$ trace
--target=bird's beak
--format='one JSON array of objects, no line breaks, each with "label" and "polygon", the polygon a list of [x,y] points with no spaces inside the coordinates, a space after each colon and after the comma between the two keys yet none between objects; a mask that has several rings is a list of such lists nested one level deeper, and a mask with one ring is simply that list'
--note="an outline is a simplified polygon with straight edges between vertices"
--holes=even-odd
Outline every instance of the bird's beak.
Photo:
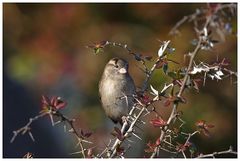
[{"label": "bird's beak", "polygon": [[121,68],[120,70],[119,68],[119,73],[123,74],[127,73],[127,70],[125,68]]}]

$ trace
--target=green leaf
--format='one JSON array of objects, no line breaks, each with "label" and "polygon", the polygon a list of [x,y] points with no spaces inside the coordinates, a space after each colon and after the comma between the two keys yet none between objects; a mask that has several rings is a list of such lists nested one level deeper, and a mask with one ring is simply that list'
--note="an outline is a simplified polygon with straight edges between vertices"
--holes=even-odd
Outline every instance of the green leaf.
[{"label": "green leaf", "polygon": [[175,80],[178,80],[184,78],[184,76],[185,75],[181,74],[181,69],[177,70],[179,71],[174,71],[168,72],[168,76],[169,76]]},{"label": "green leaf", "polygon": [[162,70],[163,68],[163,72],[166,74],[167,74],[168,66],[168,64],[164,64]]},{"label": "green leaf", "polygon": [[98,55],[97,54],[101,51],[101,48],[94,48],[94,54]]},{"label": "green leaf", "polygon": [[169,76],[175,80],[177,79],[177,75],[176,72],[170,71],[172,72],[168,72],[168,76]]},{"label": "green leaf", "polygon": [[189,148],[189,150],[192,155],[197,152],[197,148],[196,147],[192,142],[191,145]]}]

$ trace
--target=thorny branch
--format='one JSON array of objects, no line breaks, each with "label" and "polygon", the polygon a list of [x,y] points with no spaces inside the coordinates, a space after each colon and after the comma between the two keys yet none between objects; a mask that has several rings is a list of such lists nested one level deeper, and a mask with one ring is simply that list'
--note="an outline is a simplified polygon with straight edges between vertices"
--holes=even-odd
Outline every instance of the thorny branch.
[{"label": "thorny branch", "polygon": [[[189,22],[193,22],[194,23],[194,27],[197,27],[198,25],[198,21],[199,21],[205,18],[206,14],[208,13],[210,9],[209,8],[205,8],[203,9],[196,9],[196,11],[194,13],[187,16],[185,16],[175,24],[175,26],[170,30],[169,34],[172,35],[180,34],[179,30],[177,29],[187,21]],[[236,8],[236,4],[232,3],[230,4],[218,5],[213,14],[217,14],[216,13],[223,10],[224,9],[228,8],[233,12],[232,10]]]},{"label": "thorny branch", "polygon": [[[199,131],[195,131],[195,132],[187,134],[188,136],[188,137],[183,145],[184,146],[188,146],[189,142],[189,141],[191,138],[193,136],[198,133],[201,133]],[[179,151],[183,154],[184,158],[187,158],[184,152],[185,148],[184,148]]]},{"label": "thorny branch", "polygon": [[[197,46],[194,51],[191,55],[190,61],[185,75],[181,86],[177,96],[179,98],[181,98],[181,96],[184,90],[187,80],[189,76],[189,74],[188,74],[191,69],[193,62],[194,59],[197,53],[200,49],[201,44],[201,40],[200,38]],[[168,119],[167,123],[168,125],[172,122],[176,115],[177,111],[178,102],[175,102],[173,105],[172,111]],[[159,150],[159,146],[157,146],[154,150],[154,151],[151,156],[151,158],[154,158],[157,154]],[[161,130],[160,141],[162,141],[163,140],[165,135],[165,131],[163,130]]]},{"label": "thorny branch", "polygon": [[233,151],[232,147],[231,147],[227,150],[218,152],[214,152],[210,154],[201,154],[196,158],[214,158],[218,155],[227,154],[232,154],[237,155],[237,152]]},{"label": "thorny branch", "polygon": [[[190,56],[190,60],[187,68],[185,71],[185,75],[181,84],[180,89],[177,95],[177,99],[174,102],[173,106],[172,111],[167,121],[167,125],[169,125],[174,121],[177,116],[177,107],[179,103],[183,101],[182,96],[183,92],[186,87],[187,82],[190,76],[190,72],[192,69],[195,57],[199,51],[199,50],[204,49],[208,49],[208,48],[213,46],[211,41],[212,40],[208,38],[208,27],[210,23],[211,23],[213,19],[213,15],[217,13],[220,10],[229,7],[234,7],[234,5],[230,4],[232,5],[222,5],[215,10],[214,10],[212,14],[206,16],[206,21],[202,28],[203,29],[199,31],[197,28],[197,21],[195,21],[197,16],[204,13],[205,14],[207,13],[209,9],[203,10],[200,14],[200,11],[195,11],[197,12],[189,16],[184,17],[173,29],[172,31],[175,30],[183,23],[187,20],[191,21],[193,20],[195,25],[195,29],[198,35],[198,42],[193,52],[189,54]],[[134,53],[125,45],[118,43],[106,41],[104,45],[108,45],[117,46],[125,49],[129,52],[127,53],[134,55],[135,59],[142,62],[145,68],[144,72],[146,73],[146,77],[141,90],[142,94],[147,90],[150,78],[151,78],[152,74],[161,60],[164,54],[159,54],[158,58],[150,70],[145,66],[145,62],[142,58],[140,54]],[[133,134],[133,128],[135,124],[142,114],[146,111],[148,106],[144,105],[141,105],[142,108],[133,121],[132,123],[131,121],[130,127],[126,133],[124,135],[122,140],[117,139],[110,150],[112,152],[108,157],[115,157],[117,149],[121,145],[125,138],[127,138],[132,132]],[[165,128],[161,128],[161,134],[159,139],[160,143],[165,138],[165,134],[168,129],[168,126],[163,127]],[[163,149],[160,145],[155,147],[154,151],[151,156],[152,158],[156,156],[158,153],[159,149]],[[121,130],[122,134],[123,133],[128,123],[126,121],[123,126]],[[136,107],[133,107],[129,114],[130,117]],[[168,42],[164,42],[166,47],[168,46],[169,40]],[[165,51],[165,49],[167,48],[163,47]],[[209,42],[209,46],[205,46],[208,45]],[[230,73],[233,74],[235,73]]]},{"label": "thorny branch", "polygon": [[[75,120],[74,119],[70,119],[59,111],[59,109],[63,108],[66,106],[66,102],[64,102],[59,98],[61,97],[55,97],[51,98],[51,101],[48,97],[42,96],[42,103],[43,109],[44,110],[40,111],[39,115],[29,119],[29,121],[26,125],[22,127],[17,130],[13,131],[13,136],[10,142],[13,143],[17,136],[20,134],[24,135],[27,131],[32,140],[35,141],[31,132],[31,127],[32,123],[45,116],[49,116],[50,120],[51,118],[52,126],[54,126],[60,123],[64,123],[64,128],[66,128],[66,122],[70,127],[70,128],[69,132],[73,133],[77,139],[78,141],[77,145],[79,145],[81,150],[80,152],[85,159],[86,157],[85,151],[88,150],[84,148],[83,143],[87,143],[90,144],[92,143],[84,139],[88,137],[92,134],[88,133],[84,133],[82,130],[80,135],[77,130],[74,126],[73,124]],[[57,117],[59,121],[54,121],[53,117]]]},{"label": "thorny branch", "polygon": [[[226,8],[236,8],[235,4],[222,4],[213,9],[209,8],[200,10],[198,9],[195,13],[184,17],[171,29],[170,34],[175,34],[179,32],[178,29],[185,21],[194,22],[195,30],[198,35],[197,45],[193,51],[189,53],[190,59],[187,67],[184,71],[184,76],[175,100],[173,101],[173,105],[171,113],[168,119],[165,123],[166,125],[160,127],[160,135],[157,146],[154,149],[151,155],[151,159],[159,155],[159,149],[164,150],[177,155],[180,151],[186,159],[185,149],[181,149],[177,151],[171,151],[161,145],[162,142],[166,143],[169,147],[174,148],[175,146],[165,138],[171,137],[169,133],[170,129],[169,125],[173,123],[178,119],[183,122],[178,116],[177,108],[180,102],[184,102],[182,96],[187,84],[187,82],[194,71],[193,66],[195,64],[194,59],[201,49],[207,49],[213,46],[211,41],[208,37],[209,26],[210,26],[214,19],[214,15]],[[67,123],[70,127],[69,132],[72,132],[76,137],[78,141],[77,146],[80,146],[80,151],[71,154],[81,153],[84,158],[89,157],[88,153],[89,149],[84,148],[84,143],[92,143],[86,140],[91,134],[81,131],[80,135],[73,125],[74,119],[69,119],[58,110],[62,108],[67,104],[65,104],[57,98],[52,98],[50,102],[47,98],[43,98],[43,103],[46,107],[41,111],[39,115],[29,119],[29,122],[24,126],[13,132],[13,136],[10,142],[12,143],[18,135],[28,133],[31,139],[34,141],[30,126],[35,121],[45,116],[49,116],[53,126],[59,123]],[[139,138],[135,133],[136,124],[143,121],[140,120],[144,113],[148,114],[151,112],[147,109],[154,102],[160,100],[160,96],[164,96],[166,90],[174,86],[173,83],[164,86],[160,93],[154,89],[152,89],[156,96],[154,99],[146,103],[142,103],[139,96],[133,96],[137,102],[130,111],[121,129],[121,138],[116,137],[116,139],[111,146],[112,141],[111,138],[109,143],[103,151],[103,152],[95,156],[100,158],[106,154],[106,156],[111,158],[116,157],[123,157],[122,154],[117,154],[119,149],[124,141],[128,140],[129,136],[133,135]],[[95,53],[97,53],[106,46],[116,46],[127,50],[128,54],[133,55],[136,60],[142,63],[146,77],[142,85],[140,92],[141,97],[147,91],[152,75],[165,55],[163,54],[168,47],[170,41],[164,42],[159,51],[157,60],[149,70],[144,62],[147,60],[151,60],[151,56],[144,56],[134,52],[125,44],[107,41],[102,42],[87,47],[94,49]],[[230,146],[229,150],[219,152],[215,152],[211,154],[199,155],[198,158],[215,157],[214,156],[228,153],[233,154],[238,154],[234,152]],[[187,146],[191,137],[200,132],[199,130],[192,133],[184,133],[187,137],[183,147]],[[229,70],[223,67],[222,70],[232,75],[237,76],[237,73]],[[204,24],[199,31],[199,20],[205,20]],[[209,67],[207,68],[201,68],[201,71],[206,72],[215,66]],[[61,120],[54,123],[53,115]]]},{"label": "thorny branch", "polygon": [[[175,119],[177,111],[178,104],[179,104],[184,90],[191,70],[193,65],[195,56],[196,56],[200,49],[202,49],[202,44],[205,40],[204,34],[206,36],[207,36],[206,32],[208,31],[208,27],[211,22],[213,18],[213,15],[217,13],[219,11],[225,8],[230,7],[236,7],[236,5],[232,4],[228,4],[226,5],[222,5],[215,10],[214,13],[211,14],[206,17],[206,20],[203,26],[202,30],[199,31],[195,28],[199,36],[198,37],[198,43],[196,47],[193,52],[189,54],[190,56],[190,60],[184,78],[177,96],[179,100],[174,102],[171,114],[170,115],[167,122],[168,125]],[[185,16],[183,19],[178,22],[170,32],[170,34],[176,33],[178,27],[186,21],[186,20],[191,18],[194,19],[199,15],[199,11],[195,11],[197,12],[189,16]],[[152,152],[151,158],[155,158],[159,151],[160,146],[156,146],[153,153]],[[165,135],[165,131],[168,129],[161,129],[160,142],[163,140],[164,140]]]},{"label": "thorny branch", "polygon": [[[223,80],[221,79],[229,77],[232,78],[232,76],[238,77],[237,76],[237,72],[234,72],[224,67],[230,65],[225,61],[228,61],[224,58],[220,63],[209,64],[202,62],[201,62],[197,65],[194,61],[193,71],[192,69],[189,73],[190,75],[194,75],[198,73],[204,73],[203,86],[205,86],[206,78],[207,76],[211,78],[212,80],[215,79],[218,81],[219,80]],[[228,75],[226,75],[221,71],[223,71]]]},{"label": "thorny branch", "polygon": [[35,140],[32,135],[30,129],[31,131],[30,125],[35,121],[42,117],[47,116],[45,115],[49,115],[49,113],[45,112],[47,113],[43,113],[38,115],[34,117],[29,119],[29,121],[26,125],[21,128],[17,130],[13,131],[13,136],[10,141],[12,143],[13,143],[17,136],[21,133],[23,135],[27,132],[28,132],[30,137],[32,140],[32,141],[36,141]]},{"label": "thorny branch", "polygon": [[[140,112],[138,113],[136,117],[132,116],[133,115],[136,108],[136,106],[133,106],[128,115],[129,116],[131,116],[135,119],[131,122],[130,126],[125,134],[124,133],[123,140],[120,140],[117,138],[111,149],[112,153],[110,156],[111,158],[116,156],[117,151],[117,147],[121,147],[120,146],[126,137],[127,139],[130,134],[134,134],[134,129],[133,129],[135,125],[139,119],[143,114],[146,111],[147,107],[151,104],[143,105],[145,104],[140,104],[141,108]],[[140,92],[143,94],[147,89],[149,81],[158,64],[162,57],[160,55],[152,67],[149,71],[145,80],[142,86],[142,88]],[[121,130],[122,134],[124,132],[127,125],[128,124],[126,120],[123,125]],[[162,46],[164,50],[162,52],[166,49],[170,41],[166,42],[164,42],[163,46]],[[170,85],[166,87],[165,85],[164,89],[160,92],[162,93],[170,87],[171,87]],[[131,50],[129,49],[128,49],[129,51]],[[139,99],[138,102],[140,102]],[[137,99],[136,97],[135,99]]]}]

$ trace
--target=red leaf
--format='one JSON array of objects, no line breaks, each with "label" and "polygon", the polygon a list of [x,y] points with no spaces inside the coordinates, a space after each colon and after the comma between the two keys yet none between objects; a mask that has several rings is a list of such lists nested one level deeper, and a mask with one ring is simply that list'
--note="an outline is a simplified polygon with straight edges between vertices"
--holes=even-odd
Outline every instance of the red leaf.
[{"label": "red leaf", "polygon": [[173,80],[174,85],[182,86],[182,81],[180,80]]},{"label": "red leaf", "polygon": [[58,101],[58,102],[55,107],[57,110],[60,109],[64,108],[67,104],[67,103],[62,101]]},{"label": "red leaf", "polygon": [[172,100],[171,102],[168,98],[166,101],[165,99],[164,106],[167,107],[171,104]]},{"label": "red leaf", "polygon": [[119,128],[115,127],[114,126],[114,130],[119,134],[121,134],[121,130]]},{"label": "red leaf", "polygon": [[123,134],[122,134],[120,129],[116,127],[114,127],[114,131],[110,133],[112,134],[112,135],[116,137],[117,137],[121,142],[124,138]]},{"label": "red leaf", "polygon": [[200,128],[204,128],[205,122],[207,121],[201,120],[200,120],[196,122],[195,125]]},{"label": "red leaf", "polygon": [[91,136],[92,134],[92,132],[87,132],[89,131],[86,132],[82,130],[80,130],[81,136],[85,138],[87,138]]},{"label": "red leaf", "polygon": [[168,62],[166,60],[162,59],[161,59],[156,66],[156,69],[159,69],[163,67],[163,66],[168,64]]},{"label": "red leaf", "polygon": [[210,133],[209,130],[205,129],[200,130],[202,131],[205,136],[210,137]]},{"label": "red leaf", "polygon": [[49,98],[43,95],[42,94],[42,98],[41,101],[43,105],[49,106],[50,101]]},{"label": "red leaf", "polygon": [[146,105],[147,104],[150,102],[151,102],[151,100],[149,96],[147,95],[143,95],[143,96],[141,100],[142,103]]},{"label": "red leaf", "polygon": [[147,146],[151,148],[155,148],[156,146],[156,144],[149,142],[148,141]]},{"label": "red leaf", "polygon": [[191,142],[187,142],[183,145],[186,147],[188,147],[192,146],[192,143]]},{"label": "red leaf", "polygon": [[121,145],[117,146],[116,150],[118,154],[119,155],[120,155],[124,152],[124,148],[122,147],[119,146]]},{"label": "red leaf", "polygon": [[152,143],[150,141],[147,143],[148,149],[143,150],[147,153],[151,153],[155,151],[154,150],[157,145]]},{"label": "red leaf", "polygon": [[55,96],[50,99],[47,97],[43,95],[42,94],[42,98],[41,100],[42,104],[42,108],[46,109],[46,107],[49,108],[51,106],[53,109],[58,110],[64,108],[67,104],[67,102],[65,102],[60,99],[60,97],[57,97]]},{"label": "red leaf", "polygon": [[94,43],[91,45],[86,46],[89,48],[96,49],[97,49],[105,47],[107,45],[107,41],[100,41],[102,42]]},{"label": "red leaf", "polygon": [[230,61],[225,58],[223,58],[222,62],[221,60],[221,65],[224,66],[228,66],[230,63]]},{"label": "red leaf", "polygon": [[87,134],[86,132],[84,136],[87,138],[91,136],[93,134],[91,132],[87,132]]},{"label": "red leaf", "polygon": [[186,147],[182,144],[180,144],[176,146],[176,150],[179,152],[187,150],[186,149]]},{"label": "red leaf", "polygon": [[212,124],[207,124],[207,128],[211,128],[216,127]]},{"label": "red leaf", "polygon": [[155,143],[157,147],[158,146],[159,146],[161,142],[160,140],[160,136],[156,141]]},{"label": "red leaf", "polygon": [[170,105],[171,103],[175,101],[175,97],[173,96],[169,96],[171,97],[168,97],[164,103],[165,108],[166,107]]},{"label": "red leaf", "polygon": [[197,122],[196,125],[205,136],[210,137],[210,133],[208,129],[208,128],[212,128],[215,126],[211,124],[207,124],[206,121],[202,120],[201,120]]},{"label": "red leaf", "polygon": [[54,95],[51,99],[50,104],[51,102],[51,106],[55,107],[57,103],[57,97],[55,96]]},{"label": "red leaf", "polygon": [[151,153],[154,152],[154,149],[148,148],[143,150],[147,153]]},{"label": "red leaf", "polygon": [[157,118],[150,121],[150,123],[155,127],[161,127],[167,125],[167,122],[160,118]]},{"label": "red leaf", "polygon": [[192,145],[192,143],[188,142],[184,143],[186,144],[180,144],[178,143],[177,147],[176,145],[176,150],[179,152],[184,151]]}]

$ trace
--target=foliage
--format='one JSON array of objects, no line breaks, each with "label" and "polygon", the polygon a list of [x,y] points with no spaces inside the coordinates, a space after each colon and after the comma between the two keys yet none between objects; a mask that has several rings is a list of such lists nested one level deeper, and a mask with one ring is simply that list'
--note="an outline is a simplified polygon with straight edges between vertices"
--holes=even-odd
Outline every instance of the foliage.
[{"label": "foliage", "polygon": [[[121,128],[115,127],[111,133],[114,138],[109,140],[109,143],[101,150],[93,151],[96,147],[92,145],[91,137],[92,133],[81,129],[77,130],[73,125],[74,119],[70,119],[61,113],[61,109],[65,108],[67,104],[58,97],[49,98],[45,96],[42,97],[43,110],[35,117],[30,119],[24,127],[14,131],[14,135],[11,141],[12,143],[18,134],[27,132],[34,141],[30,126],[32,122],[44,116],[49,116],[53,126],[62,122],[66,130],[66,123],[71,127],[67,131],[71,132],[77,137],[77,144],[80,148],[80,151],[71,154],[76,154],[80,153],[84,158],[124,158],[126,153],[129,148],[134,148],[135,145],[131,144],[131,138],[135,137],[142,141],[141,134],[144,132],[138,132],[139,126],[152,126],[158,130],[159,134],[156,138],[148,141],[144,150],[145,156],[150,158],[161,157],[161,150],[169,153],[171,157],[175,157],[194,158],[215,157],[219,155],[228,153],[233,154],[237,154],[230,146],[229,150],[204,155],[196,146],[197,142],[193,142],[192,137],[198,134],[203,135],[207,137],[211,137],[211,129],[219,125],[214,125],[210,123],[203,118],[195,123],[187,123],[190,124],[195,124],[196,128],[191,132],[186,132],[184,128],[186,124],[183,117],[184,112],[179,110],[179,105],[185,105],[189,99],[183,96],[185,91],[194,89],[196,92],[200,92],[201,86],[207,86],[206,79],[210,79],[214,81],[220,81],[227,78],[231,78],[231,81],[237,77],[237,73],[233,71],[229,68],[231,64],[226,58],[220,59],[210,63],[198,60],[196,56],[205,51],[209,52],[214,49],[216,44],[225,39],[227,33],[231,33],[232,29],[229,21],[229,16],[234,16],[236,9],[236,4],[208,4],[206,8],[196,10],[193,14],[186,16],[175,25],[170,32],[171,35],[180,34],[179,27],[187,21],[193,23],[193,27],[197,36],[191,42],[194,49],[184,56],[190,58],[186,65],[180,66],[177,60],[173,59],[178,48],[172,47],[171,40],[163,41],[159,40],[160,44],[159,50],[154,57],[136,52],[132,51],[127,44],[123,44],[110,41],[103,41],[86,46],[94,51],[92,52],[97,56],[105,51],[109,47],[119,47],[127,51],[127,54],[131,55],[135,61],[141,65],[141,71],[143,71],[145,78],[137,94],[133,96],[136,102],[129,112],[125,119],[123,126]],[[150,82],[153,75],[156,70],[162,70],[168,81],[164,82],[164,87],[160,90],[156,89],[155,85]],[[171,109],[171,113],[166,119],[159,113],[155,104],[160,102],[164,106]],[[144,119],[152,114],[156,115],[147,122]],[[178,69],[171,69],[170,64],[178,65]],[[213,38],[213,35],[218,35],[220,40]],[[129,142],[128,147],[124,144]]]}]

